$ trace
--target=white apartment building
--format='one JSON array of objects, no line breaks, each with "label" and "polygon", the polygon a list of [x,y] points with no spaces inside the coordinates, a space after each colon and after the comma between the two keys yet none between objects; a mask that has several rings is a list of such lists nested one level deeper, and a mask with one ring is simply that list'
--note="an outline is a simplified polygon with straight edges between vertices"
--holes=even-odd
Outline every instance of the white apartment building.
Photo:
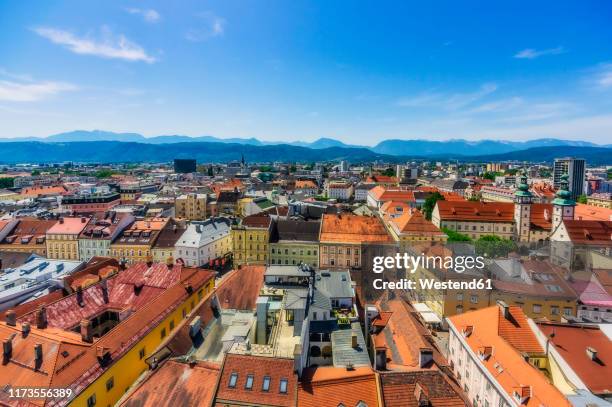
[{"label": "white apartment building", "polygon": [[353,193],[353,184],[346,182],[331,182],[327,184],[327,197],[331,199],[348,200],[352,197]]},{"label": "white apartment building", "polygon": [[197,267],[208,265],[210,261],[218,259],[231,252],[232,248],[230,231],[231,227],[231,223],[230,219],[222,217],[216,217],[203,221],[193,222],[188,225],[186,230],[176,243],[174,252],[175,258],[183,260],[186,266],[193,266]]}]

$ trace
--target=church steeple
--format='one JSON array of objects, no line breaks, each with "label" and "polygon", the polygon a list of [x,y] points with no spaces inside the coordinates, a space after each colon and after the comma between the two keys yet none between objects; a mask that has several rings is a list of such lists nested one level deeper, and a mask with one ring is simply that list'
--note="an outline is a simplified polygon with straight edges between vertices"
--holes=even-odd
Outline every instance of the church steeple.
[{"label": "church steeple", "polygon": [[517,241],[527,242],[530,240],[531,218],[531,205],[533,196],[529,190],[529,187],[527,177],[525,173],[523,173],[520,178],[520,182],[514,195],[515,208],[514,213],[514,220],[516,231]]},{"label": "church steeple", "polygon": [[566,219],[574,219],[574,210],[577,203],[572,199],[572,195],[569,189],[569,178],[568,174],[561,175],[560,188],[557,192],[555,198],[552,202],[553,206],[553,231]]}]

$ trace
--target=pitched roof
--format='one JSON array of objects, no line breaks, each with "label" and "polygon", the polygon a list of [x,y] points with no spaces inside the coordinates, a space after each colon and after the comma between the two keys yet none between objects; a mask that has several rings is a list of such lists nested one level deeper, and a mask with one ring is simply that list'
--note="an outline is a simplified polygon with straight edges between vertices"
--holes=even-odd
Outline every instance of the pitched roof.
[{"label": "pitched roof", "polygon": [[328,366],[305,369],[298,390],[298,406],[303,407],[338,406],[341,404],[345,406],[357,406],[359,402],[364,402],[368,407],[379,406],[376,374],[368,367],[360,367],[353,370]]},{"label": "pitched roof", "polygon": [[532,228],[536,228],[546,230],[552,230],[552,219],[553,205],[544,203],[532,203],[530,210],[530,221]]},{"label": "pitched roof", "polygon": [[492,222],[514,222],[514,203],[496,202],[462,201],[454,201],[440,200],[436,202],[441,220],[475,221]]},{"label": "pitched roof", "polygon": [[[294,372],[294,359],[273,358],[264,356],[244,355],[228,353],[225,358],[222,368],[215,397],[216,406],[224,406],[233,402],[271,406],[296,406],[297,376]],[[265,390],[263,386],[265,377],[269,378],[269,389]],[[252,382],[251,389],[245,388],[250,374]],[[281,391],[281,380],[286,380],[286,391]],[[236,378],[233,387],[229,380],[233,374]]]},{"label": "pitched roof", "polygon": [[444,233],[436,226],[431,222],[427,220],[419,210],[415,209],[410,209],[398,216],[390,218],[391,223],[398,233],[403,234],[411,234],[423,236],[423,235],[430,236],[444,236]]},{"label": "pitched roof", "polygon": [[174,248],[175,244],[179,240],[183,233],[186,229],[186,225],[184,223],[176,221],[175,219],[171,218],[162,229],[159,234],[154,246],[156,248]]},{"label": "pitched roof", "polygon": [[320,242],[325,243],[347,243],[376,242],[383,243],[392,241],[380,219],[376,217],[359,216],[350,214],[324,214],[322,220]]},{"label": "pitched roof", "polygon": [[171,407],[176,406],[209,405],[214,396],[214,389],[218,378],[220,367],[216,364],[208,362],[199,361],[191,365],[174,360],[167,360],[135,388],[120,405],[124,407],[160,407],[164,406]]},{"label": "pitched roof", "polygon": [[378,185],[370,190],[369,193],[372,197],[378,201],[389,201],[414,202],[415,200],[413,191],[397,188],[392,188],[386,187],[382,185]]},{"label": "pitched roof", "polygon": [[273,226],[270,242],[287,241],[295,241],[318,242],[321,223],[319,220],[315,221],[308,221],[288,219],[279,219]]},{"label": "pitched roof", "polygon": [[80,234],[87,225],[89,218],[87,217],[63,217],[55,223],[52,227],[47,230],[47,234]]},{"label": "pitched roof", "polygon": [[259,213],[252,215],[250,215],[242,219],[242,226],[253,228],[267,228],[270,226],[272,219],[269,213],[265,212],[261,212],[263,213]]},{"label": "pitched roof", "polygon": [[250,310],[254,310],[257,298],[263,283],[263,277],[266,270],[266,266],[247,265],[240,269],[234,270],[224,276],[220,282],[216,291],[220,306],[225,309]]},{"label": "pitched roof", "polygon": [[[522,352],[534,352],[541,355],[543,351],[527,322],[527,318],[520,307],[509,306],[509,319],[505,319],[499,306],[490,307],[457,315],[447,318],[450,324],[467,343],[474,353],[478,353],[479,349],[486,346],[492,347],[493,351],[489,358],[476,360],[487,369],[508,395],[512,396],[515,390],[525,385],[531,386],[531,395],[524,404],[528,407],[555,406],[572,406],[563,395],[539,370],[524,359]],[[467,326],[472,327],[471,332],[467,337],[461,334]]]},{"label": "pitched roof", "polygon": [[612,209],[605,208],[584,204],[577,203],[574,209],[574,218],[580,220],[593,220],[608,221],[612,220]]},{"label": "pitched roof", "polygon": [[[557,351],[576,373],[582,382],[584,382],[590,391],[599,395],[612,395],[612,383],[610,379],[612,375],[612,343],[608,338],[597,326],[593,326],[547,323],[539,323],[538,327],[550,340]],[[588,354],[589,347],[597,351],[595,360],[591,359]]]},{"label": "pitched roof", "polygon": [[612,221],[580,220],[572,219],[574,220],[564,220],[564,225],[567,231],[569,237],[573,243],[578,244],[600,245],[607,246],[612,246]]},{"label": "pitched roof", "polygon": [[461,391],[455,386],[453,386],[448,378],[442,372],[435,370],[430,370],[426,371],[400,372],[387,372],[380,375],[383,400],[385,407],[420,407],[419,401],[429,401],[429,406],[434,407],[463,407],[467,404],[463,400]]}]

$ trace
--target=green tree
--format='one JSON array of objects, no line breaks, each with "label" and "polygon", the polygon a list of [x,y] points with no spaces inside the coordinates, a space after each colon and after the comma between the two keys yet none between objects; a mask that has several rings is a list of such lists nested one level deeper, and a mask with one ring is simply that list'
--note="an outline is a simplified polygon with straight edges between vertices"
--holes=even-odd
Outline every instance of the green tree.
[{"label": "green tree", "polygon": [[34,170],[31,172],[31,176],[38,176],[42,173],[38,170]]},{"label": "green tree", "polygon": [[448,242],[470,242],[472,241],[470,237],[468,236],[446,228],[442,228],[442,230],[448,237],[447,243]]},{"label": "green tree", "polygon": [[424,213],[427,220],[431,220],[432,213],[437,201],[440,200],[444,200],[444,197],[438,192],[434,192],[427,198],[423,205],[423,213]]},{"label": "green tree", "polygon": [[477,254],[491,258],[507,257],[509,253],[517,250],[517,246],[515,242],[511,240],[502,238],[495,235],[483,235],[475,243],[475,249]]},{"label": "green tree", "polygon": [[583,194],[583,195],[578,196],[577,201],[578,203],[585,204],[587,203],[587,199],[586,195]]},{"label": "green tree", "polygon": [[10,177],[6,177],[4,178],[0,178],[0,188],[12,188],[14,185],[14,178]]},{"label": "green tree", "polygon": [[382,172],[382,175],[387,176],[395,176],[395,170],[391,167],[386,169]]},{"label": "green tree", "polygon": [[498,176],[503,175],[499,172],[485,172],[482,177],[482,178],[492,180],[490,181],[494,181],[496,176]]},{"label": "green tree", "polygon": [[96,171],[95,176],[95,177],[99,179],[106,178],[110,178],[113,174],[113,172],[111,170],[107,169],[103,169]]}]

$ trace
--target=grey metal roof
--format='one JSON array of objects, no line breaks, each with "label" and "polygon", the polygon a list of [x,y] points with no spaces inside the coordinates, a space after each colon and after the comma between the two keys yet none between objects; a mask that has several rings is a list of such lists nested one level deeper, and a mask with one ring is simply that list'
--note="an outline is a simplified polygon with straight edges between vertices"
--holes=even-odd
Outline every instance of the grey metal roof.
[{"label": "grey metal roof", "polygon": [[[370,366],[370,361],[363,334],[359,322],[353,322],[350,329],[342,329],[332,332],[331,337],[332,342],[333,364],[336,367],[346,367],[347,365],[351,365],[355,367],[362,366]],[[352,335],[355,334],[357,339],[357,347],[353,348],[352,345]]]},{"label": "grey metal roof", "polygon": [[354,291],[352,287],[350,273],[347,271],[329,271],[323,270],[316,273],[315,282],[315,287],[319,290],[323,291],[330,298],[350,298],[354,297]]}]

